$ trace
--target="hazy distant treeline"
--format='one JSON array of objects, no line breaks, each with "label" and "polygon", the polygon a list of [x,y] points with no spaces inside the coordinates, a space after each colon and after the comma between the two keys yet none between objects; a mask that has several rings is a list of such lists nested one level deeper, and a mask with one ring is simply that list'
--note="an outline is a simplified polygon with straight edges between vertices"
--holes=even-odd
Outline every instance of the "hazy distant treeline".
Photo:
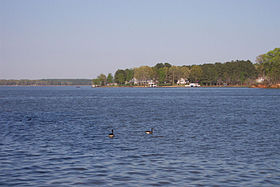
[{"label": "hazy distant treeline", "polygon": [[187,80],[190,82],[198,82],[203,85],[220,85],[224,84],[231,85],[250,85],[256,83],[256,79],[261,77],[266,84],[280,83],[280,47],[266,53],[257,57],[257,63],[255,64],[248,60],[239,60],[222,63],[212,63],[199,65],[183,66],[175,66],[168,63],[159,63],[152,67],[148,66],[144,66],[128,69],[118,69],[113,76],[111,73],[107,75],[101,74],[95,79],[93,79],[93,84],[102,86],[112,83],[116,83],[119,85],[130,85],[135,84],[135,79],[138,85],[146,84],[148,80],[152,80],[160,85],[172,85],[176,84],[178,80],[183,79]]},{"label": "hazy distant treeline", "polygon": [[92,80],[90,79],[49,79],[31,80],[24,79],[20,80],[0,80],[0,85],[36,85],[40,86],[49,85],[90,85],[92,84]]}]

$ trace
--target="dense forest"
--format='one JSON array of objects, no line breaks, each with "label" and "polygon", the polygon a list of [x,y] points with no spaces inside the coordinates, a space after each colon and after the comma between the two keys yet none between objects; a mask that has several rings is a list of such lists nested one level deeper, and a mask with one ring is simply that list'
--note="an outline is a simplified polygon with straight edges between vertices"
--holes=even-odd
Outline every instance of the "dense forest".
[{"label": "dense forest", "polygon": [[36,85],[40,86],[49,85],[90,85],[92,84],[92,80],[90,79],[49,79],[31,80],[24,79],[22,80],[0,80],[0,85]]},{"label": "dense forest", "polygon": [[197,82],[203,85],[209,86],[218,85],[232,85],[247,86],[256,84],[256,78],[261,78],[261,84],[273,84],[280,83],[280,47],[268,52],[268,53],[258,56],[255,64],[248,60],[239,60],[222,63],[212,63],[199,65],[183,66],[175,66],[168,63],[157,63],[154,67],[147,66],[143,66],[131,69],[119,69],[115,72],[114,77],[111,73],[107,75],[101,74],[95,79],[93,79],[93,84],[102,86],[107,85],[115,85],[111,83],[116,83],[119,85],[144,85],[151,80],[160,85],[176,85],[178,80],[183,79],[187,80],[190,82]]}]

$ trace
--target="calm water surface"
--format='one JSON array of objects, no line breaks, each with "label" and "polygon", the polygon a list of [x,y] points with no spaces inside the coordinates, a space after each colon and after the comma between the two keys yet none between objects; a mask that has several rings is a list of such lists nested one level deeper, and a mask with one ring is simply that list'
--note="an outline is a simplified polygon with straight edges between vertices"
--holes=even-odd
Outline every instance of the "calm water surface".
[{"label": "calm water surface", "polygon": [[[214,88],[125,88],[55,87],[0,87],[0,186],[160,186],[280,186],[280,89]],[[114,139],[107,138],[112,128],[116,135]],[[145,131],[153,127],[154,135],[146,135]]]}]

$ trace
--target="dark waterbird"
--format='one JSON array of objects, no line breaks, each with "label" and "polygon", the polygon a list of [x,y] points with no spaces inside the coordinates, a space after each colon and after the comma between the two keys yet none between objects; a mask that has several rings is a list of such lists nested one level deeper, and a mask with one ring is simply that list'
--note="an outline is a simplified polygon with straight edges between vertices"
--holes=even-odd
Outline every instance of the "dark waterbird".
[{"label": "dark waterbird", "polygon": [[146,134],[153,134],[153,128],[151,128],[151,131],[145,131]]},{"label": "dark waterbird", "polygon": [[111,132],[108,136],[110,137],[108,138],[113,138],[115,136],[112,128],[112,134]]}]

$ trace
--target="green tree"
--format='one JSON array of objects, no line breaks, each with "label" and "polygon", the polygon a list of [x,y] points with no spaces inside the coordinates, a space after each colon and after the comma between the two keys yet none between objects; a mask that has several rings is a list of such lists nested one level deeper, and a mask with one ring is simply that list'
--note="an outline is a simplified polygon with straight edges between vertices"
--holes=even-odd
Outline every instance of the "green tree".
[{"label": "green tree", "polygon": [[153,79],[157,81],[161,84],[163,84],[169,80],[167,80],[168,76],[168,71],[170,66],[171,68],[171,65],[167,63],[163,64],[164,63],[157,63],[153,68]]},{"label": "green tree", "polygon": [[113,83],[113,77],[111,73],[109,73],[107,77],[107,83]]},{"label": "green tree", "polygon": [[136,79],[142,83],[146,82],[147,80],[152,79],[153,71],[151,67],[147,66],[140,66],[142,67],[135,68],[134,71],[134,76]]},{"label": "green tree", "polygon": [[96,85],[100,86],[101,84],[99,79],[93,79],[92,81],[92,85]]},{"label": "green tree", "polygon": [[202,73],[202,68],[198,65],[195,65],[191,66],[191,68],[190,77],[191,81],[198,82],[200,80],[201,80],[203,72]]},{"label": "green tree", "polygon": [[170,68],[172,65],[168,63],[164,63],[164,67]]},{"label": "green tree", "polygon": [[164,84],[162,83],[166,82],[166,75],[167,77],[165,69],[167,68],[162,67],[164,68],[160,68],[155,70],[156,75],[156,79],[160,84]]},{"label": "green tree", "polygon": [[238,78],[241,85],[245,84],[247,82],[251,82],[257,78],[257,71],[254,65],[251,61],[247,60],[248,61],[237,61],[238,68],[239,74],[239,78]]},{"label": "green tree", "polygon": [[216,83],[217,85],[221,85],[223,84],[225,80],[224,75],[224,64],[218,62],[214,64],[215,69],[217,74],[217,78]]},{"label": "green tree", "polygon": [[178,66],[171,66],[169,69],[169,73],[170,81],[172,84],[172,85],[176,84],[174,83],[181,78],[182,78],[182,72],[180,67]]},{"label": "green tree", "polygon": [[125,69],[125,81],[129,82],[130,81],[133,79],[134,75],[134,70],[132,69]]},{"label": "green tree", "polygon": [[101,87],[102,86],[106,85],[107,81],[106,75],[102,74],[101,73],[98,77],[98,78],[100,82]]},{"label": "green tree", "polygon": [[181,66],[183,67],[179,67],[180,74],[180,78],[189,79],[190,73],[190,68],[186,66]]},{"label": "green tree", "polygon": [[165,67],[163,63],[157,63],[154,67],[154,68],[159,69],[163,68],[164,67]]},{"label": "green tree", "polygon": [[214,64],[204,64],[202,65],[201,66],[202,70],[202,74],[201,81],[203,84],[210,85],[216,84],[218,76],[218,74]]},{"label": "green tree", "polygon": [[266,80],[271,84],[279,83],[280,81],[280,48],[275,48],[275,49],[270,51],[265,54],[258,56],[256,62],[257,60],[257,64],[256,66],[259,74],[265,76]]},{"label": "green tree", "polygon": [[121,85],[123,85],[125,83],[126,79],[126,74],[124,70],[119,69],[115,72],[114,79],[115,77],[115,82]]}]

